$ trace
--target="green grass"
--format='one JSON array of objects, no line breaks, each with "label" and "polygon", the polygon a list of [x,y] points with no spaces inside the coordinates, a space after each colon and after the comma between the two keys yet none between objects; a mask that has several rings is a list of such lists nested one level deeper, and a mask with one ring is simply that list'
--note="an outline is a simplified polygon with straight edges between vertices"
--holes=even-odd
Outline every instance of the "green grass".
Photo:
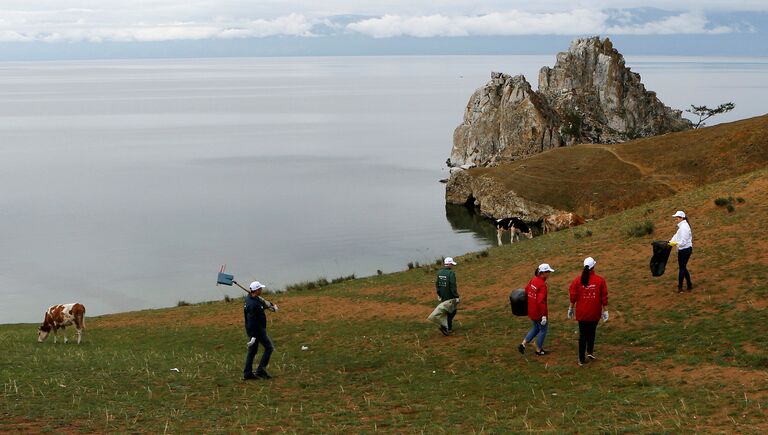
[{"label": "green grass", "polygon": [[[698,385],[661,385],[641,379],[613,375],[598,364],[579,371],[574,365],[550,367],[535,357],[520,358],[512,348],[524,331],[499,318],[484,322],[468,321],[457,329],[462,337],[445,346],[422,322],[324,322],[321,332],[298,326],[285,326],[272,332],[279,349],[270,367],[279,377],[269,382],[238,382],[245,341],[239,331],[210,328],[151,329],[139,337],[136,330],[92,331],[83,346],[54,346],[50,343],[39,345],[24,336],[29,327],[3,327],[2,343],[12,350],[4,358],[15,363],[4,365],[4,412],[42,423],[41,431],[67,430],[75,422],[79,431],[176,432],[232,432],[243,428],[307,432],[388,430],[437,433],[458,428],[475,432],[538,431],[675,431],[692,426],[694,414],[703,418],[725,406],[732,406],[756,419],[760,415],[759,402],[743,408],[735,398],[701,394]],[[644,347],[671,333],[665,328],[653,328],[641,334],[648,337],[631,345],[626,365],[642,360],[650,363],[724,363],[733,358],[726,350],[713,354],[688,353],[689,361],[680,361],[682,351],[696,350],[706,335],[717,330],[700,321],[691,329],[699,331],[683,350],[664,345],[657,353],[641,352]],[[599,330],[599,348],[608,349],[615,341],[626,344],[624,335]],[[564,341],[571,334],[568,327],[555,328],[548,342]],[[727,339],[720,334],[706,340],[718,342]],[[310,345],[310,352],[298,351],[302,343]],[[737,364],[761,364],[740,358]]]},{"label": "green grass", "polygon": [[[141,339],[141,348],[123,346],[118,339],[135,340],[132,334],[94,332],[83,346],[59,346],[54,354],[50,345],[38,345],[24,339],[9,342],[15,349],[6,357],[18,363],[4,383],[5,412],[45,423],[41,430],[66,430],[74,421],[82,431],[150,431],[193,432],[200,429],[217,432],[238,431],[244,426],[293,431],[373,431],[379,429],[434,432],[459,427],[474,431],[585,430],[591,427],[644,431],[658,427],[674,430],[680,427],[679,419],[691,416],[680,405],[678,398],[693,395],[689,387],[647,384],[614,376],[606,378],[602,369],[577,372],[574,367],[543,367],[539,359],[494,356],[489,335],[474,333],[478,325],[470,323],[461,328],[473,337],[459,350],[435,343],[435,334],[417,322],[396,323],[383,321],[363,323],[329,322],[310,343],[311,352],[299,352],[301,330],[291,327],[275,332],[281,346],[271,366],[281,380],[247,383],[237,381],[244,341],[240,334],[196,328],[150,331]],[[695,402],[701,406],[715,408],[723,402],[714,398]],[[348,331],[361,328],[377,332],[349,337]],[[5,332],[22,334],[20,326]],[[171,367],[181,368],[181,373],[170,372]]]},{"label": "green grass", "polygon": [[[245,348],[240,299],[132,313],[137,322],[125,325],[126,315],[89,318],[83,345],[35,343],[35,325],[0,325],[0,380],[2,384],[0,432],[129,433],[370,433],[378,431],[402,433],[594,433],[765,432],[768,403],[768,337],[765,333],[768,272],[766,247],[754,239],[768,224],[768,202],[759,193],[768,171],[764,170],[661,200],[572,229],[459,257],[456,270],[462,302],[453,337],[444,337],[425,319],[434,305],[434,265],[326,285],[319,289],[274,295],[282,310],[268,314],[270,335],[277,347],[269,368],[274,380],[246,382],[240,380]],[[576,323],[565,321],[568,282],[579,274],[581,258],[593,254],[609,285],[611,321],[597,329],[597,361],[581,368],[576,365]],[[665,277],[651,278],[647,267],[651,236],[630,237],[624,230],[634,222],[652,221],[659,233],[674,233],[670,212],[682,208],[691,215],[695,249],[690,266],[698,289],[692,294],[677,295],[674,291],[674,255]],[[508,291],[526,284],[535,266],[547,260],[558,270],[550,279],[550,331],[546,345],[553,353],[544,357],[520,356],[515,348],[527,330],[529,321],[509,314]],[[737,213],[722,213],[711,202],[723,190],[745,197]],[[295,317],[301,310],[311,310],[321,297],[333,301],[311,316]],[[389,306],[389,312],[353,316],[355,308]]]}]

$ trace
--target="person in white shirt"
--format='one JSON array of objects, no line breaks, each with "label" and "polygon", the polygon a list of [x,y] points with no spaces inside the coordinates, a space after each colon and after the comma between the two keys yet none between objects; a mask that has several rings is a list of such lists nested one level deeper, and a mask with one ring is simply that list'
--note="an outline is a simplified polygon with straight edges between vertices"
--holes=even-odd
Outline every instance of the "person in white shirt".
[{"label": "person in white shirt", "polygon": [[677,247],[678,255],[679,272],[678,277],[678,293],[683,292],[683,280],[685,279],[687,285],[685,290],[690,291],[694,288],[687,268],[687,264],[692,254],[692,232],[685,213],[682,211],[677,211],[673,216],[678,227],[677,231],[673,237],[669,242],[670,246]]}]

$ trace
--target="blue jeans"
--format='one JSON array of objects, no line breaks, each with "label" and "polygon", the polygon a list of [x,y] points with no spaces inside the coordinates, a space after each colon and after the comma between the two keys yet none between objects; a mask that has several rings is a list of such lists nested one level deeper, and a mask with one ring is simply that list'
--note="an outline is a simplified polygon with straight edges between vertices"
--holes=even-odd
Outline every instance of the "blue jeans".
[{"label": "blue jeans", "polygon": [[248,350],[245,362],[244,376],[250,376],[253,371],[253,361],[257,353],[259,345],[260,344],[265,348],[257,370],[264,370],[268,364],[274,348],[272,343],[266,332],[266,328],[257,328],[255,337],[256,341]]},{"label": "blue jeans", "polygon": [[525,338],[525,343],[531,343],[534,338],[538,335],[537,345],[539,349],[543,349],[543,343],[545,339],[547,332],[549,324],[541,325],[540,321],[532,320],[532,328],[528,333]]}]

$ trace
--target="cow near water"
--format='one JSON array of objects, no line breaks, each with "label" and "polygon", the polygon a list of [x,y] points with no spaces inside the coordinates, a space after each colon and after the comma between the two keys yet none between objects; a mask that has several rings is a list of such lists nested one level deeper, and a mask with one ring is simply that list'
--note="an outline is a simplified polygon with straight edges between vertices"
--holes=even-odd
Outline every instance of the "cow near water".
[{"label": "cow near water", "polygon": [[511,235],[510,239],[511,239],[510,243],[515,243],[515,238],[520,239],[520,234],[524,234],[530,240],[533,236],[532,231],[524,221],[517,217],[500,219],[496,220],[496,224],[498,244],[502,246],[502,234],[507,231],[509,231]]},{"label": "cow near water", "polygon": [[542,222],[542,229],[544,234],[576,226],[585,224],[586,222],[585,218],[576,214],[577,213],[567,212],[569,213],[556,214],[545,216]]},{"label": "cow near water", "polygon": [[[54,343],[57,343],[58,329],[65,330],[66,326],[70,326],[74,324],[76,330],[77,344],[81,343],[83,331],[85,327],[84,323],[85,307],[79,303],[71,303],[69,304],[60,304],[49,307],[45,314],[44,320],[38,331],[38,342],[42,343],[48,336],[51,331],[53,331],[54,339]],[[65,331],[64,331],[64,343],[69,342]]]}]

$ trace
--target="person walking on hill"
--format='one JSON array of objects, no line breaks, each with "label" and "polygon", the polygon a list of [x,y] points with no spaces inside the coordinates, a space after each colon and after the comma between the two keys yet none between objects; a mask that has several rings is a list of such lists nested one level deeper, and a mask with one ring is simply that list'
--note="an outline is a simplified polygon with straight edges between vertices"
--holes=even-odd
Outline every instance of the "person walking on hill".
[{"label": "person walking on hill", "polygon": [[599,320],[608,321],[609,315],[607,310],[608,300],[608,290],[605,280],[594,272],[596,262],[592,257],[588,257],[584,260],[582,273],[574,279],[569,288],[569,297],[570,303],[567,314],[568,320],[575,316],[579,326],[579,343],[578,348],[579,366],[596,359],[594,355],[594,349],[596,330]]},{"label": "person walking on hill", "polygon": [[436,280],[436,287],[437,297],[440,302],[428,319],[438,324],[440,330],[443,335],[450,335],[453,331],[453,320],[457,311],[457,306],[460,301],[459,294],[457,290],[457,284],[455,272],[451,269],[458,264],[451,257],[444,258],[444,266],[438,273]]},{"label": "person walking on hill", "polygon": [[[532,327],[522,342],[518,347],[519,353],[524,354],[528,343],[533,343],[536,350],[535,354],[539,356],[546,354],[543,345],[548,329],[548,317],[547,296],[548,290],[546,282],[550,274],[555,271],[546,262],[537,267],[534,276],[525,288],[527,296],[528,306],[528,316],[532,322]],[[538,339],[534,344],[533,341],[538,335]]]},{"label": "person walking on hill", "polygon": [[[245,329],[250,341],[246,344],[248,348],[243,375],[243,380],[260,379],[269,379],[272,377],[265,371],[268,364],[272,353],[274,349],[273,345],[267,334],[267,329],[266,316],[264,310],[268,309],[274,312],[278,311],[277,305],[266,300],[261,297],[262,289],[266,287],[258,281],[255,281],[249,285],[249,294],[245,297],[244,312]],[[258,366],[256,372],[253,372],[253,361],[257,353],[259,344],[265,348]]]},{"label": "person walking on hill", "polygon": [[673,216],[678,228],[675,234],[669,242],[670,246],[677,247],[679,268],[678,281],[678,293],[683,292],[683,281],[685,278],[687,291],[692,291],[693,286],[687,265],[692,253],[692,232],[686,214],[682,211],[677,211]]}]

